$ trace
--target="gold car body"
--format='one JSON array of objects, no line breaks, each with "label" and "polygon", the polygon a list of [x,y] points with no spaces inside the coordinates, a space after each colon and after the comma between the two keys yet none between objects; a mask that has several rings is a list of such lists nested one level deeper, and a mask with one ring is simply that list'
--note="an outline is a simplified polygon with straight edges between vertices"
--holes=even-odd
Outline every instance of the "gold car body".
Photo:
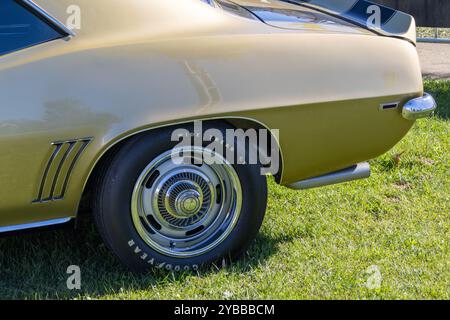
[{"label": "gold car body", "polygon": [[[423,94],[421,71],[415,46],[411,41],[376,34],[360,27],[342,26],[342,30],[312,23],[301,24],[299,28],[267,25],[258,20],[245,19],[210,6],[199,0],[170,1],[164,0],[36,0],[37,4],[64,24],[69,17],[68,8],[74,4],[81,9],[81,29],[75,30],[76,36],[46,43],[0,57],[0,226],[14,226],[56,219],[76,217],[82,196],[91,175],[109,150],[131,136],[157,128],[196,120],[227,119],[233,123],[280,130],[279,143],[282,156],[282,172],[278,182],[284,185],[337,170],[379,156],[393,147],[415,123],[402,117],[401,108],[404,103]],[[398,103],[398,108],[383,110],[380,105]]]}]

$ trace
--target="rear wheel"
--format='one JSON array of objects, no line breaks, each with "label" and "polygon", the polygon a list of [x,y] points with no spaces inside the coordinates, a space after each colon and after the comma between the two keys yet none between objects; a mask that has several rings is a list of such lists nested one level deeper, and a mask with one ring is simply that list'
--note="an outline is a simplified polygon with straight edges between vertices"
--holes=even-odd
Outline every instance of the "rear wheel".
[{"label": "rear wheel", "polygon": [[[177,149],[171,139],[171,131],[165,130],[152,135],[147,134],[134,138],[124,145],[113,158],[97,185],[94,213],[99,231],[107,244],[120,260],[135,271],[144,271],[150,267],[162,268],[175,271],[193,269],[208,265],[224,258],[237,258],[246,250],[260,228],[266,208],[267,194],[266,178],[260,172],[259,165],[239,165],[231,164],[218,153],[204,146],[190,146]],[[204,162],[205,153],[222,161],[211,163]],[[230,127],[222,123],[215,123],[214,127],[223,130]],[[172,154],[183,154],[176,163],[173,158]]]}]

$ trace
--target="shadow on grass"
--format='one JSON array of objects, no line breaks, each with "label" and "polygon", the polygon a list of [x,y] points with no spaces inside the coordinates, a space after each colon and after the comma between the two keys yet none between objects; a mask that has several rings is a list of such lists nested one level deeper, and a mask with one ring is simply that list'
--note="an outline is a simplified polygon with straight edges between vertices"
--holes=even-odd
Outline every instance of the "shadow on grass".
[{"label": "shadow on grass", "polygon": [[[84,217],[76,230],[71,229],[30,233],[0,238],[0,299],[68,299],[80,297],[85,298],[98,298],[109,294],[113,295],[125,291],[150,290],[155,287],[168,286],[177,282],[181,283],[191,276],[205,277],[219,270],[214,268],[193,273],[171,273],[157,270],[153,270],[144,275],[135,275],[128,271],[105,247],[90,218]],[[271,238],[260,233],[256,241],[242,260],[225,267],[225,271],[229,273],[243,273],[248,272],[270,256],[276,253],[277,244],[291,240],[285,238],[281,239]],[[82,289],[78,291],[71,291],[67,289],[66,281],[69,275],[65,272],[70,265],[77,265],[81,267]]]},{"label": "shadow on grass", "polygon": [[450,81],[425,79],[424,81],[425,91],[429,93],[434,97],[436,101],[438,106],[436,112],[435,111],[436,116],[442,119],[446,120],[450,120]]}]

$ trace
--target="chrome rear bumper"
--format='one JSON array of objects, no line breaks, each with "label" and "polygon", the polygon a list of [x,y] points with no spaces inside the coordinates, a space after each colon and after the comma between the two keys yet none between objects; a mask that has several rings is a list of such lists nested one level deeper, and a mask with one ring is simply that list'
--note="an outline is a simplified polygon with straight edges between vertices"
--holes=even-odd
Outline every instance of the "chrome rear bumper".
[{"label": "chrome rear bumper", "polygon": [[402,112],[403,117],[408,120],[415,120],[426,117],[433,113],[437,106],[435,101],[433,97],[429,94],[425,93],[423,97],[410,100],[404,106]]}]

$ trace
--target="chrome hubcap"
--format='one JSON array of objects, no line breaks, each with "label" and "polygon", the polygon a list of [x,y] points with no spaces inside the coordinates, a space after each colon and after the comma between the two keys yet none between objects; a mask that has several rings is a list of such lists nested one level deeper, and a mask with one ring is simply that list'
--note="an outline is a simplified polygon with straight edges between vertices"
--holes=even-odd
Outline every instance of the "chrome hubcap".
[{"label": "chrome hubcap", "polygon": [[195,190],[185,190],[178,195],[175,200],[175,205],[176,211],[179,216],[185,217],[189,217],[196,214],[200,210],[202,202],[202,195]]},{"label": "chrome hubcap", "polygon": [[[132,197],[131,209],[134,226],[141,237],[150,247],[165,255],[176,257],[191,257],[203,254],[217,247],[231,232],[236,224],[240,214],[242,197],[241,185],[235,169],[222,158],[219,164],[206,164],[201,161],[205,149],[201,148],[191,147],[177,150],[177,154],[184,149],[183,160],[181,164],[173,162],[171,156],[173,151],[169,151],[159,156],[148,165],[137,180]],[[208,150],[208,155],[213,151]],[[216,155],[217,159],[221,157]]]},{"label": "chrome hubcap", "polygon": [[214,191],[211,181],[197,169],[186,167],[181,167],[167,173],[165,178],[161,179],[154,190],[154,202],[153,208],[157,218],[163,220],[174,227],[186,227],[198,221],[205,215],[211,204],[211,195]]}]

